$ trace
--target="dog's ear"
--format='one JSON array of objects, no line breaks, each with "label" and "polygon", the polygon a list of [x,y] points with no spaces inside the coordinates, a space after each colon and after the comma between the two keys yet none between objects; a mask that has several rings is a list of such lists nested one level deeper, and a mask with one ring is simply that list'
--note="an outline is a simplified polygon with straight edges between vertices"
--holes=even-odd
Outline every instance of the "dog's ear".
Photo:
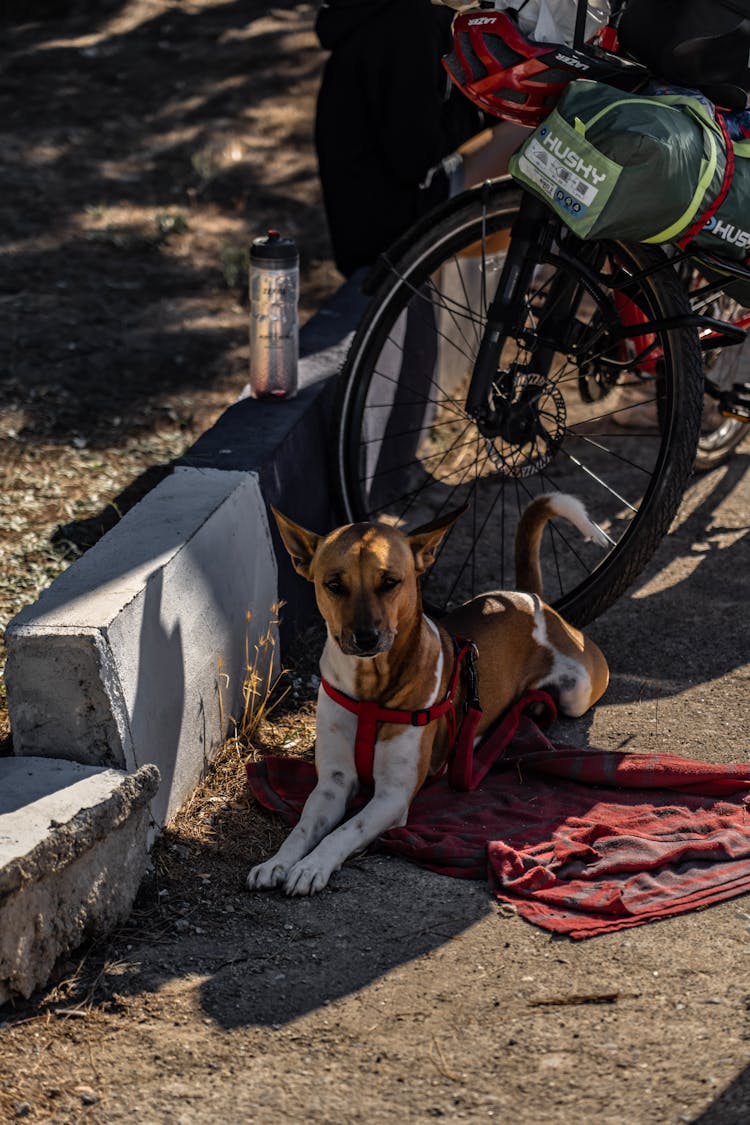
[{"label": "dog's ear", "polygon": [[445,535],[453,525],[467,510],[468,504],[464,504],[461,508],[420,527],[407,536],[414,556],[416,572],[420,575],[434,563],[437,551]]},{"label": "dog's ear", "polygon": [[272,507],[272,511],[274,516],[283,542],[291,558],[292,563],[296,571],[303,577],[311,581],[310,565],[318,545],[322,537],[299,526]]}]

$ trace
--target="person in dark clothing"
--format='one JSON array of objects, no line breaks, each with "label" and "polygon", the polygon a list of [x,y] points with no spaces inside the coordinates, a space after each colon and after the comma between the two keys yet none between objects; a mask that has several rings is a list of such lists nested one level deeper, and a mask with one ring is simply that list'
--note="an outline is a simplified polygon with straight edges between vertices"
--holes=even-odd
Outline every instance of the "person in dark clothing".
[{"label": "person in dark clothing", "polygon": [[450,45],[451,11],[424,0],[329,0],[320,8],[315,27],[322,46],[331,52],[324,71],[317,104],[315,139],[325,206],[336,266],[346,276],[373,262],[382,251],[428,209],[449,196],[451,172],[459,168],[462,160],[454,155],[461,144],[484,128],[484,115],[452,86],[439,61]]}]

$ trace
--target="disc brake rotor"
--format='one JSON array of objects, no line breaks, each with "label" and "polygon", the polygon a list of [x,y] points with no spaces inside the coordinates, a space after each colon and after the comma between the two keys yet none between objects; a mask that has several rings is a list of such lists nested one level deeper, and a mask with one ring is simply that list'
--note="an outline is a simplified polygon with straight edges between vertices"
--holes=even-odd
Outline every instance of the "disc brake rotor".
[{"label": "disc brake rotor", "polygon": [[550,464],[561,444],[565,434],[566,408],[563,394],[553,382],[538,374],[525,374],[516,376],[513,401],[509,409],[509,422],[505,429],[506,435],[485,438],[486,451],[491,462],[504,476],[522,478],[536,474]]}]

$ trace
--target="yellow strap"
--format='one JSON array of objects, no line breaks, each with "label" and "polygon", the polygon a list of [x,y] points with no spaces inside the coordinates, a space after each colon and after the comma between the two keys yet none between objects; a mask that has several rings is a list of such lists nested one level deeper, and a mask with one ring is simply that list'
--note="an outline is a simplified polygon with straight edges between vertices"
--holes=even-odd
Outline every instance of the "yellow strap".
[{"label": "yellow strap", "polygon": [[677,108],[669,104],[664,105],[662,102],[657,101],[653,98],[629,96],[610,103],[597,112],[589,121],[585,123],[584,130],[588,130],[602,118],[611,111],[623,105],[642,104],[647,104],[661,106],[679,112]]},{"label": "yellow strap", "polygon": [[677,237],[687,229],[694,220],[700,208],[715,173],[718,161],[717,144],[712,132],[708,132],[711,151],[708,160],[704,158],[701,162],[701,174],[694,194],[684,213],[673,223],[662,231],[648,238],[640,240],[646,243],[659,243],[669,241]]},{"label": "yellow strap", "polygon": [[[609,112],[623,105],[634,104],[647,104],[662,108],[667,108],[675,112],[679,112],[684,109],[699,119],[699,123],[706,125],[714,132],[721,135],[721,128],[705,107],[699,100],[680,95],[661,95],[654,97],[631,96],[619,99],[602,108],[587,122],[583,126],[584,133]],[[579,131],[576,123],[576,130]]]},{"label": "yellow strap", "polygon": [[[677,95],[665,95],[654,97],[635,97],[631,96],[614,101],[596,113],[584,126],[583,134],[608,113],[620,106],[637,103],[654,105],[663,108],[668,108],[676,112],[685,111],[696,119],[698,124],[705,127],[710,149],[708,159],[702,159],[699,180],[693,196],[683,215],[668,227],[654,235],[640,241],[647,243],[660,243],[672,240],[684,231],[695,218],[715,173],[718,161],[716,133],[723,138],[720,126],[711,116],[703,104],[699,100]],[[576,131],[582,131],[577,128],[580,120],[576,117]]]}]

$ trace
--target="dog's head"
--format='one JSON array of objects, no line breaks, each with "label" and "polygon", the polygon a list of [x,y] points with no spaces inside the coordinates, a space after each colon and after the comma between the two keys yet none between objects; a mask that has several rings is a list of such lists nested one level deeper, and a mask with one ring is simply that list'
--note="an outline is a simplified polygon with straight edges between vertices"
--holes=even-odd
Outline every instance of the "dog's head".
[{"label": "dog's head", "polygon": [[324,536],[306,530],[273,509],[282,539],[297,572],[315,585],[317,604],[333,638],[345,654],[360,657],[371,657],[389,650],[400,628],[413,621],[422,609],[417,578],[432,564],[441,540],[464,509],[407,534],[385,524],[365,523],[346,525]]}]

